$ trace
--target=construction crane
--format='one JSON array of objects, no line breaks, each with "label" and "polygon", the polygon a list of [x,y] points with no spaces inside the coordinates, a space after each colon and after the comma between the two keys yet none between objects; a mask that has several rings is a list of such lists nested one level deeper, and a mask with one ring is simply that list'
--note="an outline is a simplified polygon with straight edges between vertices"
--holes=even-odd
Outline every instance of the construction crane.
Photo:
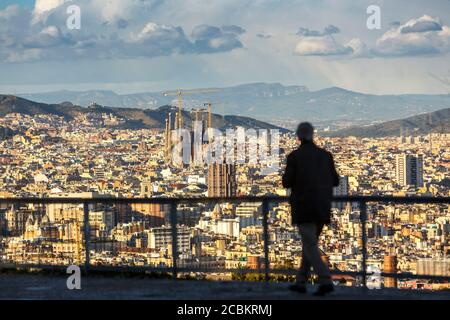
[{"label": "construction crane", "polygon": [[[206,102],[208,103],[204,103],[204,108],[198,109],[192,109],[192,112],[195,116],[195,120],[198,121],[199,119],[198,114],[207,114],[207,128],[212,128],[212,107],[213,103],[211,102]],[[214,103],[215,105],[217,104],[215,103]]]},{"label": "construction crane", "polygon": [[[190,113],[194,115],[195,122],[199,121],[200,119],[199,115],[201,115],[201,119],[202,121],[204,120],[204,116],[203,116],[205,113],[206,115],[209,110],[202,108],[200,109],[192,109]],[[209,127],[209,121],[207,124],[207,127]],[[209,118],[209,117],[210,116],[206,117]]]},{"label": "construction crane", "polygon": [[[216,115],[220,117],[224,120],[225,120],[225,107],[228,102],[227,101],[223,102],[219,102],[217,101],[213,102],[209,101],[203,105],[205,106],[203,107],[207,108],[209,115],[208,121],[209,123],[209,127],[212,127],[212,107],[214,104],[216,112],[217,111],[219,111]],[[220,112],[219,110],[220,108]]]},{"label": "construction crane", "polygon": [[164,96],[176,96],[178,101],[177,100],[178,108],[178,113],[177,122],[178,120],[177,126],[178,128],[182,128],[183,121],[182,118],[182,98],[184,95],[197,94],[210,93],[214,93],[222,91],[221,89],[201,89],[189,90],[177,89],[179,90],[172,91],[168,91],[163,93]]}]

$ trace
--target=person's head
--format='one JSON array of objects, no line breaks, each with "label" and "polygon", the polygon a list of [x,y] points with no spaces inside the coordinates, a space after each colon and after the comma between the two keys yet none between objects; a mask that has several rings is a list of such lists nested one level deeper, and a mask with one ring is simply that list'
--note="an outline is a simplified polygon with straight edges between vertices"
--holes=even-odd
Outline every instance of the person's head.
[{"label": "person's head", "polygon": [[304,122],[299,124],[297,129],[296,131],[296,135],[299,141],[301,141],[303,143],[307,142],[311,142],[313,141],[314,129],[310,122]]}]

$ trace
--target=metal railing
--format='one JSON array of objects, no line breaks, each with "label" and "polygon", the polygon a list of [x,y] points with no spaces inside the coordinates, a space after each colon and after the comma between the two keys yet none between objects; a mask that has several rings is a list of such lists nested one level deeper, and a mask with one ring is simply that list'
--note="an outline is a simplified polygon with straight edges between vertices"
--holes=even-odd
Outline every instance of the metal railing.
[{"label": "metal railing", "polygon": [[[84,222],[85,259],[84,268],[86,272],[93,268],[100,271],[116,271],[120,270],[139,271],[156,271],[172,273],[175,280],[180,272],[213,273],[261,273],[262,270],[243,269],[195,268],[178,267],[177,262],[179,253],[177,247],[178,240],[177,235],[177,213],[179,204],[217,203],[222,202],[241,202],[262,203],[263,246],[264,252],[264,279],[269,282],[270,274],[293,274],[297,271],[290,269],[270,269],[269,252],[269,203],[289,202],[289,197],[273,196],[245,196],[231,198],[216,197],[198,198],[89,198],[0,198],[0,204],[83,204]],[[133,266],[129,267],[117,266],[108,267],[91,265],[90,258],[90,237],[89,204],[161,204],[170,206],[170,218],[172,242],[172,267],[139,267]],[[450,197],[405,197],[383,196],[334,196],[332,202],[358,203],[360,210],[359,218],[361,223],[362,257],[362,272],[352,272],[344,271],[331,273],[337,275],[362,276],[362,286],[367,287],[367,276],[372,275],[367,270],[367,232],[366,228],[367,218],[367,203],[425,204],[450,204]],[[403,278],[412,279],[427,279],[443,281],[450,281],[450,276],[417,275],[410,273],[389,273],[381,272],[379,276],[399,279]],[[36,267],[36,265],[20,264],[14,264],[16,268]],[[54,265],[38,265],[43,269],[51,269],[59,267]]]}]

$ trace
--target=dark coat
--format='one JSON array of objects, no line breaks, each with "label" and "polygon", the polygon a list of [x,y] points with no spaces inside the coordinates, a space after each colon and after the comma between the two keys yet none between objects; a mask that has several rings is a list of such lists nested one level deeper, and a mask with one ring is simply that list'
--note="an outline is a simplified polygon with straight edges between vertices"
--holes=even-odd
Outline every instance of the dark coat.
[{"label": "dark coat", "polygon": [[336,171],[333,158],[331,153],[323,149],[318,147],[313,143],[303,143],[300,147],[288,155],[286,169],[282,179],[283,186],[286,188],[291,188],[291,195],[290,199],[292,219],[292,224],[311,223],[330,223],[331,201],[332,201],[333,187],[339,185],[339,177]]}]

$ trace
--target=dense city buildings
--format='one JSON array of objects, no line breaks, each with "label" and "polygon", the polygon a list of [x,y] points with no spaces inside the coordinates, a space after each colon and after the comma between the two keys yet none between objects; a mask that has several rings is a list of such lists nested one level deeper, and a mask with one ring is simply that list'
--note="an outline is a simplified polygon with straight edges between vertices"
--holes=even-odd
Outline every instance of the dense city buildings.
[{"label": "dense city buildings", "polygon": [[[87,114],[68,120],[58,116],[44,115],[31,117],[23,114],[9,114],[0,119],[0,125],[16,133],[0,140],[0,197],[50,197],[95,199],[97,204],[88,206],[88,229],[85,225],[83,204],[0,204],[0,258],[2,263],[60,264],[83,263],[86,255],[86,230],[88,230],[90,263],[94,265],[171,267],[173,248],[170,224],[170,206],[163,204],[127,204],[102,203],[102,199],[179,197],[200,198],[211,196],[229,197],[244,195],[287,195],[279,180],[285,165],[275,170],[266,170],[262,163],[223,164],[176,166],[168,161],[168,131],[175,122],[163,129],[125,129],[118,127],[122,120],[108,114]],[[395,137],[371,138],[332,138],[319,135],[316,140],[318,144],[333,153],[342,182],[334,194],[341,195],[449,196],[450,136],[445,134],[419,135],[412,141],[402,141]],[[367,280],[370,287],[396,286],[400,288],[417,288],[440,289],[449,285],[420,279],[392,281],[388,278],[376,277],[377,273],[385,271],[450,275],[448,264],[450,223],[449,205],[443,204],[396,204],[368,203],[367,240],[368,270],[375,273]],[[263,268],[263,243],[262,203],[230,202],[216,203],[181,203],[177,209],[177,237],[178,265],[192,268],[251,269]],[[319,243],[332,270],[360,271],[362,266],[360,209],[356,203],[341,203],[333,205],[332,224],[325,229]],[[301,252],[298,231],[292,226],[289,203],[270,203],[269,208],[269,260],[271,268],[294,268],[300,264]],[[296,147],[294,134],[284,132],[280,137],[280,158],[283,162],[287,154]],[[358,284],[359,278],[351,276],[341,279],[344,284]],[[224,273],[215,277],[230,278],[232,273]]]},{"label": "dense city buildings", "polygon": [[[347,176],[340,176],[339,179],[339,184],[338,186],[333,188],[333,194],[336,196],[347,196],[349,193],[349,177]],[[340,202],[336,203],[332,205],[334,206],[341,210],[344,208],[345,204],[346,203]]]},{"label": "dense city buildings", "polygon": [[208,197],[235,197],[237,193],[236,176],[236,165],[232,164],[226,164],[217,163],[208,165]]},{"label": "dense city buildings", "polygon": [[411,185],[417,187],[423,187],[423,155],[401,154],[396,156],[396,168],[397,182],[402,186],[406,186]]}]

